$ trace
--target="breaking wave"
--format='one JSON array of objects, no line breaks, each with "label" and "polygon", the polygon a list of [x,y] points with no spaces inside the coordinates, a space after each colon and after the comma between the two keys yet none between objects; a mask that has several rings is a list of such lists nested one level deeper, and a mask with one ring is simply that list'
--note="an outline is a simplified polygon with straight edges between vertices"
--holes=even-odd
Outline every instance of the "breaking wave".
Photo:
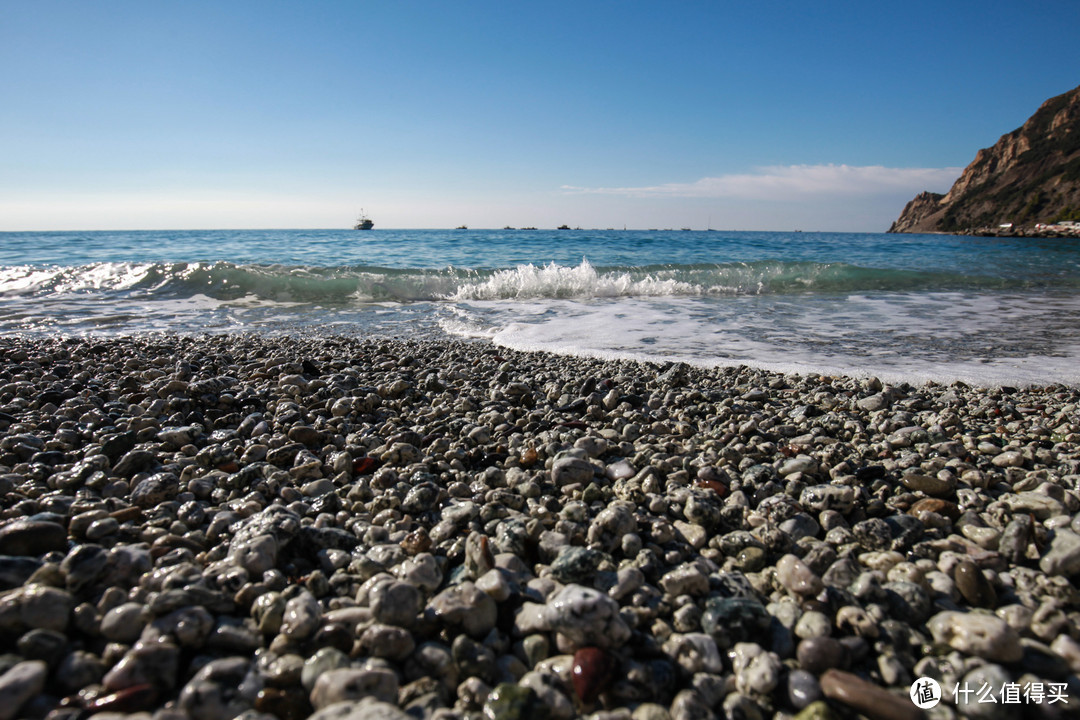
[{"label": "breaking wave", "polygon": [[[877,291],[1016,290],[1033,288],[1033,280],[893,269],[867,268],[849,264],[800,261],[763,261],[711,264],[596,267],[584,259],[578,265],[524,265],[497,269],[404,269],[367,266],[339,266],[335,267],[213,263],[100,263],[78,266],[11,266],[0,269],[0,297],[40,298],[93,294],[170,299],[203,296],[222,301],[250,298],[271,302],[337,304],[380,302],[513,300],[528,299],[577,299],[635,297],[673,297],[856,293]],[[1045,287],[1076,288],[1077,280],[1059,277]]]}]

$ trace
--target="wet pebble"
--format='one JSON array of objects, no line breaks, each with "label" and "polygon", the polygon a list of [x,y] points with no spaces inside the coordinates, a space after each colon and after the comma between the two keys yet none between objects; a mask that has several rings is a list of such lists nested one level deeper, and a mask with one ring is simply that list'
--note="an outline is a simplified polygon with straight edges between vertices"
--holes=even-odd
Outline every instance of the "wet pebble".
[{"label": "wet pebble", "polygon": [[820,593],[824,586],[820,578],[795,555],[786,554],[777,561],[776,568],[777,577],[784,587],[794,594],[802,596],[811,596]]},{"label": "wet pebble", "polygon": [[798,646],[796,656],[800,667],[804,670],[817,675],[826,670],[843,666],[846,653],[843,645],[835,639],[830,637],[813,637],[801,641]]},{"label": "wet pebble", "polygon": [[911,702],[909,697],[893,694],[849,672],[832,669],[823,673],[820,679],[821,692],[825,697],[838,702],[864,715],[872,720],[917,720],[922,717],[922,712]]},{"label": "wet pebble", "polygon": [[821,689],[815,674],[804,669],[795,669],[788,672],[786,686],[788,702],[797,710],[802,710],[822,697]]},{"label": "wet pebble", "polygon": [[43,520],[19,519],[0,526],[0,555],[38,557],[52,551],[63,551],[67,549],[68,535],[66,528],[59,523]]},{"label": "wet pebble", "polygon": [[975,607],[992,608],[996,605],[996,592],[993,586],[982,571],[973,562],[963,560],[955,566],[953,573],[956,588],[967,602]]},{"label": "wet pebble", "polygon": [[315,681],[310,698],[313,707],[318,711],[339,702],[360,700],[367,697],[371,697],[382,702],[393,703],[397,701],[398,689],[398,680],[394,673],[381,669],[337,668],[320,674]]}]

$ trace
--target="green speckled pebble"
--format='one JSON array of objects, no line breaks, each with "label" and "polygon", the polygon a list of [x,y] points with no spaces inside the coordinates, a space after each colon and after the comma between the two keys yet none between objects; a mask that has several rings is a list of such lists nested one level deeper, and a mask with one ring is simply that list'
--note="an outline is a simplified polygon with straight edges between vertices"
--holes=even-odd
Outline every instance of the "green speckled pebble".
[{"label": "green speckled pebble", "polygon": [[541,703],[533,690],[529,688],[510,683],[501,683],[489,694],[483,709],[484,717],[488,720],[545,720],[548,716],[547,708]]},{"label": "green speckled pebble", "polygon": [[795,716],[794,720],[837,720],[838,716],[825,701],[820,700],[812,703],[806,707]]}]

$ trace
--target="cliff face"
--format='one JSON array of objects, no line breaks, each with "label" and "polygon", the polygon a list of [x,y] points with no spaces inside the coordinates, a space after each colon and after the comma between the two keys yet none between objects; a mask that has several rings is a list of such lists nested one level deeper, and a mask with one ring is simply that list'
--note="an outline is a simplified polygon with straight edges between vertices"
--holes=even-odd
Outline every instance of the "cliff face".
[{"label": "cliff face", "polygon": [[888,232],[956,232],[1009,223],[1019,226],[1064,219],[1080,219],[1080,87],[1069,92],[1047,100],[1023,126],[1003,136],[993,147],[980,150],[946,195],[922,192],[907,205]]}]

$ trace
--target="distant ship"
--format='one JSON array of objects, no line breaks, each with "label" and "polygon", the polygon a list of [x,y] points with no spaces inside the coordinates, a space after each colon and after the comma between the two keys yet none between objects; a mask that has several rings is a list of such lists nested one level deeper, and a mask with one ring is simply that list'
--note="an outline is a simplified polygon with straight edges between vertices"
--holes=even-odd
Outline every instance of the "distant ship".
[{"label": "distant ship", "polygon": [[365,215],[362,209],[353,230],[369,230],[373,229],[374,224],[372,220]]}]

